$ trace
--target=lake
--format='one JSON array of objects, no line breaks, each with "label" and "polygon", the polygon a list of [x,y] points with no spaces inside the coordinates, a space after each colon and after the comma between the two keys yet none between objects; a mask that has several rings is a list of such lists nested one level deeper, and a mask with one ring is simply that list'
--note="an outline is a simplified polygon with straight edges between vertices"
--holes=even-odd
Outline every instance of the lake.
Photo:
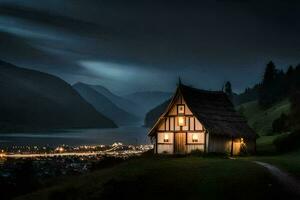
[{"label": "lake", "polygon": [[24,145],[37,146],[56,146],[64,144],[72,146],[87,145],[96,145],[103,144],[107,145],[111,144],[115,142],[121,142],[125,144],[130,144],[134,145],[143,144],[149,144],[150,142],[147,136],[148,129],[143,127],[132,126],[122,127],[112,129],[77,129],[53,131],[38,133],[0,133],[0,147],[6,147],[15,145],[18,146]]}]

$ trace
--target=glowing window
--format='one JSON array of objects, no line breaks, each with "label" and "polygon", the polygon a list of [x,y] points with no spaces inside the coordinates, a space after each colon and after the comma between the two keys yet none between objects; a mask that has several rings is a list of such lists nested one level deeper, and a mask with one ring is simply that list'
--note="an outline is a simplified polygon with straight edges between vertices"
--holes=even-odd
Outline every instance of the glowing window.
[{"label": "glowing window", "polygon": [[198,142],[198,134],[193,134],[192,137],[192,142]]},{"label": "glowing window", "polygon": [[184,114],[185,112],[185,106],[183,105],[178,105],[178,114]]},{"label": "glowing window", "polygon": [[164,142],[169,142],[169,135],[168,134],[164,134]]},{"label": "glowing window", "polygon": [[184,126],[185,124],[185,117],[181,116],[179,116],[178,119],[178,125],[180,126]]}]

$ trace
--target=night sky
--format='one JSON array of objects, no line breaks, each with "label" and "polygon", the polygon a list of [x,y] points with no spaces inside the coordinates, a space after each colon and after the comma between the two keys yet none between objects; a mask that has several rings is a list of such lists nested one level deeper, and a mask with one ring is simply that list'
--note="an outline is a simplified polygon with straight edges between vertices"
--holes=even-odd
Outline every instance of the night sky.
[{"label": "night sky", "polygon": [[205,89],[219,90],[224,82],[228,80],[232,82],[234,91],[239,92],[248,86],[252,86],[260,80],[266,63],[273,60],[277,66],[284,69],[290,64],[294,65],[300,63],[300,5],[299,1],[285,1],[273,0],[247,1],[221,0],[217,1],[139,0],[122,0],[116,1],[84,0],[0,0],[0,59],[25,67],[35,69],[57,75],[72,84],[78,81],[105,86],[118,94],[124,94],[136,91],[155,90],[169,91],[173,90],[178,76],[182,77],[184,83]]}]

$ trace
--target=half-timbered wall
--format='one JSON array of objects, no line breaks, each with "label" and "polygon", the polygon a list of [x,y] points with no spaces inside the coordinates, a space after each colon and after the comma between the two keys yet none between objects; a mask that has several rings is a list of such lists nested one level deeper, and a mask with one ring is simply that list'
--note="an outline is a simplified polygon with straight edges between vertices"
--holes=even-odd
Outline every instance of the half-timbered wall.
[{"label": "half-timbered wall", "polygon": [[157,135],[157,153],[173,153],[174,145],[174,133],[172,132],[159,132]]},{"label": "half-timbered wall", "polygon": [[[167,114],[165,118],[163,118],[158,126],[157,133],[157,153],[174,153],[174,142],[175,134],[185,133],[186,137],[185,142],[186,147],[185,149],[186,153],[190,153],[192,151],[197,149],[204,151],[205,149],[205,133],[204,128],[197,118],[195,118],[182,97],[178,96],[173,106]],[[178,114],[178,105],[184,105],[184,114]],[[183,116],[185,121],[183,126],[179,126],[178,117],[182,117]],[[164,139],[168,137],[168,141]]]},{"label": "half-timbered wall", "polygon": [[[186,103],[183,98],[179,95],[175,100],[175,102],[172,107],[164,118],[159,122],[157,130],[157,135],[155,147],[155,152],[160,153],[189,153],[194,150],[198,150],[212,152],[217,152],[226,153],[236,155],[240,154],[242,142],[242,138],[237,138],[233,139],[229,137],[222,136],[212,135],[205,131],[205,129],[197,118],[193,114],[188,107]],[[247,141],[243,139],[243,145],[246,145],[248,152],[254,152],[256,147],[255,146],[255,140],[247,140]],[[184,125],[179,125],[178,117],[184,117]],[[184,106],[184,113],[179,113],[179,106]]]}]

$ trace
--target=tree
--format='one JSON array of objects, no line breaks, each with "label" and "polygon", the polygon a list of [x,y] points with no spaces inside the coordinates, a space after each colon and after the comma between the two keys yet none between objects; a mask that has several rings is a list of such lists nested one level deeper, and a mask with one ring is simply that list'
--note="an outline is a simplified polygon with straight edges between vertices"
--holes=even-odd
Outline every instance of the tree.
[{"label": "tree", "polygon": [[225,84],[225,89],[224,89],[226,94],[228,94],[232,95],[232,87],[230,82],[228,80]]},{"label": "tree", "polygon": [[281,133],[289,131],[290,129],[289,117],[284,113],[282,113],[279,118],[275,119],[272,124],[272,129],[274,133]]},{"label": "tree", "polygon": [[291,119],[291,124],[294,129],[299,129],[300,131],[300,102],[299,104],[300,100],[300,91],[296,91],[292,96],[290,99],[291,105],[291,115],[290,113]]},{"label": "tree", "polygon": [[265,71],[263,79],[263,84],[265,85],[272,84],[276,77],[276,73],[277,71],[275,65],[271,60],[267,65]]},{"label": "tree", "polygon": [[224,91],[228,96],[231,101],[233,100],[233,95],[231,83],[228,81],[225,83],[224,90]]},{"label": "tree", "polygon": [[285,74],[281,71],[279,73],[275,66],[275,65],[272,61],[267,64],[263,78],[263,79],[259,92],[259,96],[258,101],[260,106],[265,107],[267,107],[271,105],[279,99],[282,95],[282,87],[281,89],[282,78]]}]

